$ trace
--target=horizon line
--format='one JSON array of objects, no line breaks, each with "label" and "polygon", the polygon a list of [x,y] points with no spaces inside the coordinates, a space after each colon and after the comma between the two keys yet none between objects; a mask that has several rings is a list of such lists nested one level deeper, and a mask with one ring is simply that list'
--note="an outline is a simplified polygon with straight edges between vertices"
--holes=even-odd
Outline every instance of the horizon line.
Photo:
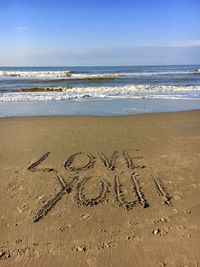
[{"label": "horizon line", "polygon": [[0,68],[14,67],[18,68],[17,67],[29,68],[27,67],[44,67],[42,68],[51,67],[137,67],[154,66],[187,66],[196,65],[196,66],[200,65],[200,63],[196,64],[198,63],[192,64],[194,63],[191,63],[187,64],[153,64],[131,65],[20,65],[8,65],[0,66]]}]

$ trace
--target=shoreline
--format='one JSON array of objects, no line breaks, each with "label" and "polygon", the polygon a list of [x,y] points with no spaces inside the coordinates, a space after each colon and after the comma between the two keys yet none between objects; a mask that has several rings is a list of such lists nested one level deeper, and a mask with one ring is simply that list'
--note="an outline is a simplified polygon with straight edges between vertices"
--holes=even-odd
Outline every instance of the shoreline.
[{"label": "shoreline", "polygon": [[40,115],[30,116],[32,115],[24,116],[10,116],[0,117],[0,120],[11,119],[26,119],[31,118],[29,119],[44,118],[56,118],[54,119],[65,118],[103,118],[124,118],[136,117],[151,116],[157,115],[159,116],[163,114],[172,114],[193,113],[200,112],[200,109],[193,109],[195,110],[190,110],[172,111],[155,112],[149,113],[144,113],[121,115],[83,115],[85,114],[81,115]]},{"label": "shoreline", "polygon": [[142,114],[153,113],[182,111],[193,110],[199,110],[200,106],[200,100],[185,100],[179,99],[175,100],[159,99],[111,99],[93,100],[85,99],[81,101],[66,101],[62,100],[58,101],[49,101],[45,102],[41,101],[35,102],[21,102],[17,103],[13,102],[5,102],[0,104],[0,117],[33,116],[73,116],[78,116],[82,115],[89,116],[118,116],[129,115]]}]

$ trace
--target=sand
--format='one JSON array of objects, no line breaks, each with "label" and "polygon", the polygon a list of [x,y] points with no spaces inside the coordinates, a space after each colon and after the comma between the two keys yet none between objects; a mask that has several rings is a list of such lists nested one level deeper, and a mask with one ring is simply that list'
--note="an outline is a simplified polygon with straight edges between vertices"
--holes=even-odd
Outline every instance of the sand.
[{"label": "sand", "polygon": [[200,158],[200,111],[154,114],[119,117],[34,117],[0,118],[0,125],[0,205],[1,209],[0,226],[0,266],[102,266],[200,266]]}]

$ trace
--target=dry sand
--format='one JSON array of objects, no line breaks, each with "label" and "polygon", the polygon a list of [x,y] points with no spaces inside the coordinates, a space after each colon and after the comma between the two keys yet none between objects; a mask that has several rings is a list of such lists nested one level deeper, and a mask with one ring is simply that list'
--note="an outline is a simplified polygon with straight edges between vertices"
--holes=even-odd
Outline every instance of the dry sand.
[{"label": "dry sand", "polygon": [[[120,117],[54,117],[4,118],[0,119],[0,177],[1,181],[0,194],[0,266],[82,266],[119,266],[190,266],[200,266],[200,115],[200,111],[155,114]],[[42,162],[36,161],[46,154]],[[78,178],[73,182],[73,176]],[[79,152],[83,154],[72,155]]]}]

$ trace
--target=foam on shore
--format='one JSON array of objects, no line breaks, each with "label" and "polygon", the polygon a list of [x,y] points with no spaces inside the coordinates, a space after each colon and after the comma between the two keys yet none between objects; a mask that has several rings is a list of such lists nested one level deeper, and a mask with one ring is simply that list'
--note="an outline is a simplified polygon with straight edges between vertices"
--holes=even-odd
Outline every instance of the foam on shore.
[{"label": "foam on shore", "polygon": [[84,98],[148,98],[171,99],[200,99],[200,86],[163,86],[141,85],[126,85],[128,86],[106,87],[42,87],[26,88],[11,92],[1,93],[0,96],[0,102],[12,102],[35,101],[51,101],[83,99]]}]

